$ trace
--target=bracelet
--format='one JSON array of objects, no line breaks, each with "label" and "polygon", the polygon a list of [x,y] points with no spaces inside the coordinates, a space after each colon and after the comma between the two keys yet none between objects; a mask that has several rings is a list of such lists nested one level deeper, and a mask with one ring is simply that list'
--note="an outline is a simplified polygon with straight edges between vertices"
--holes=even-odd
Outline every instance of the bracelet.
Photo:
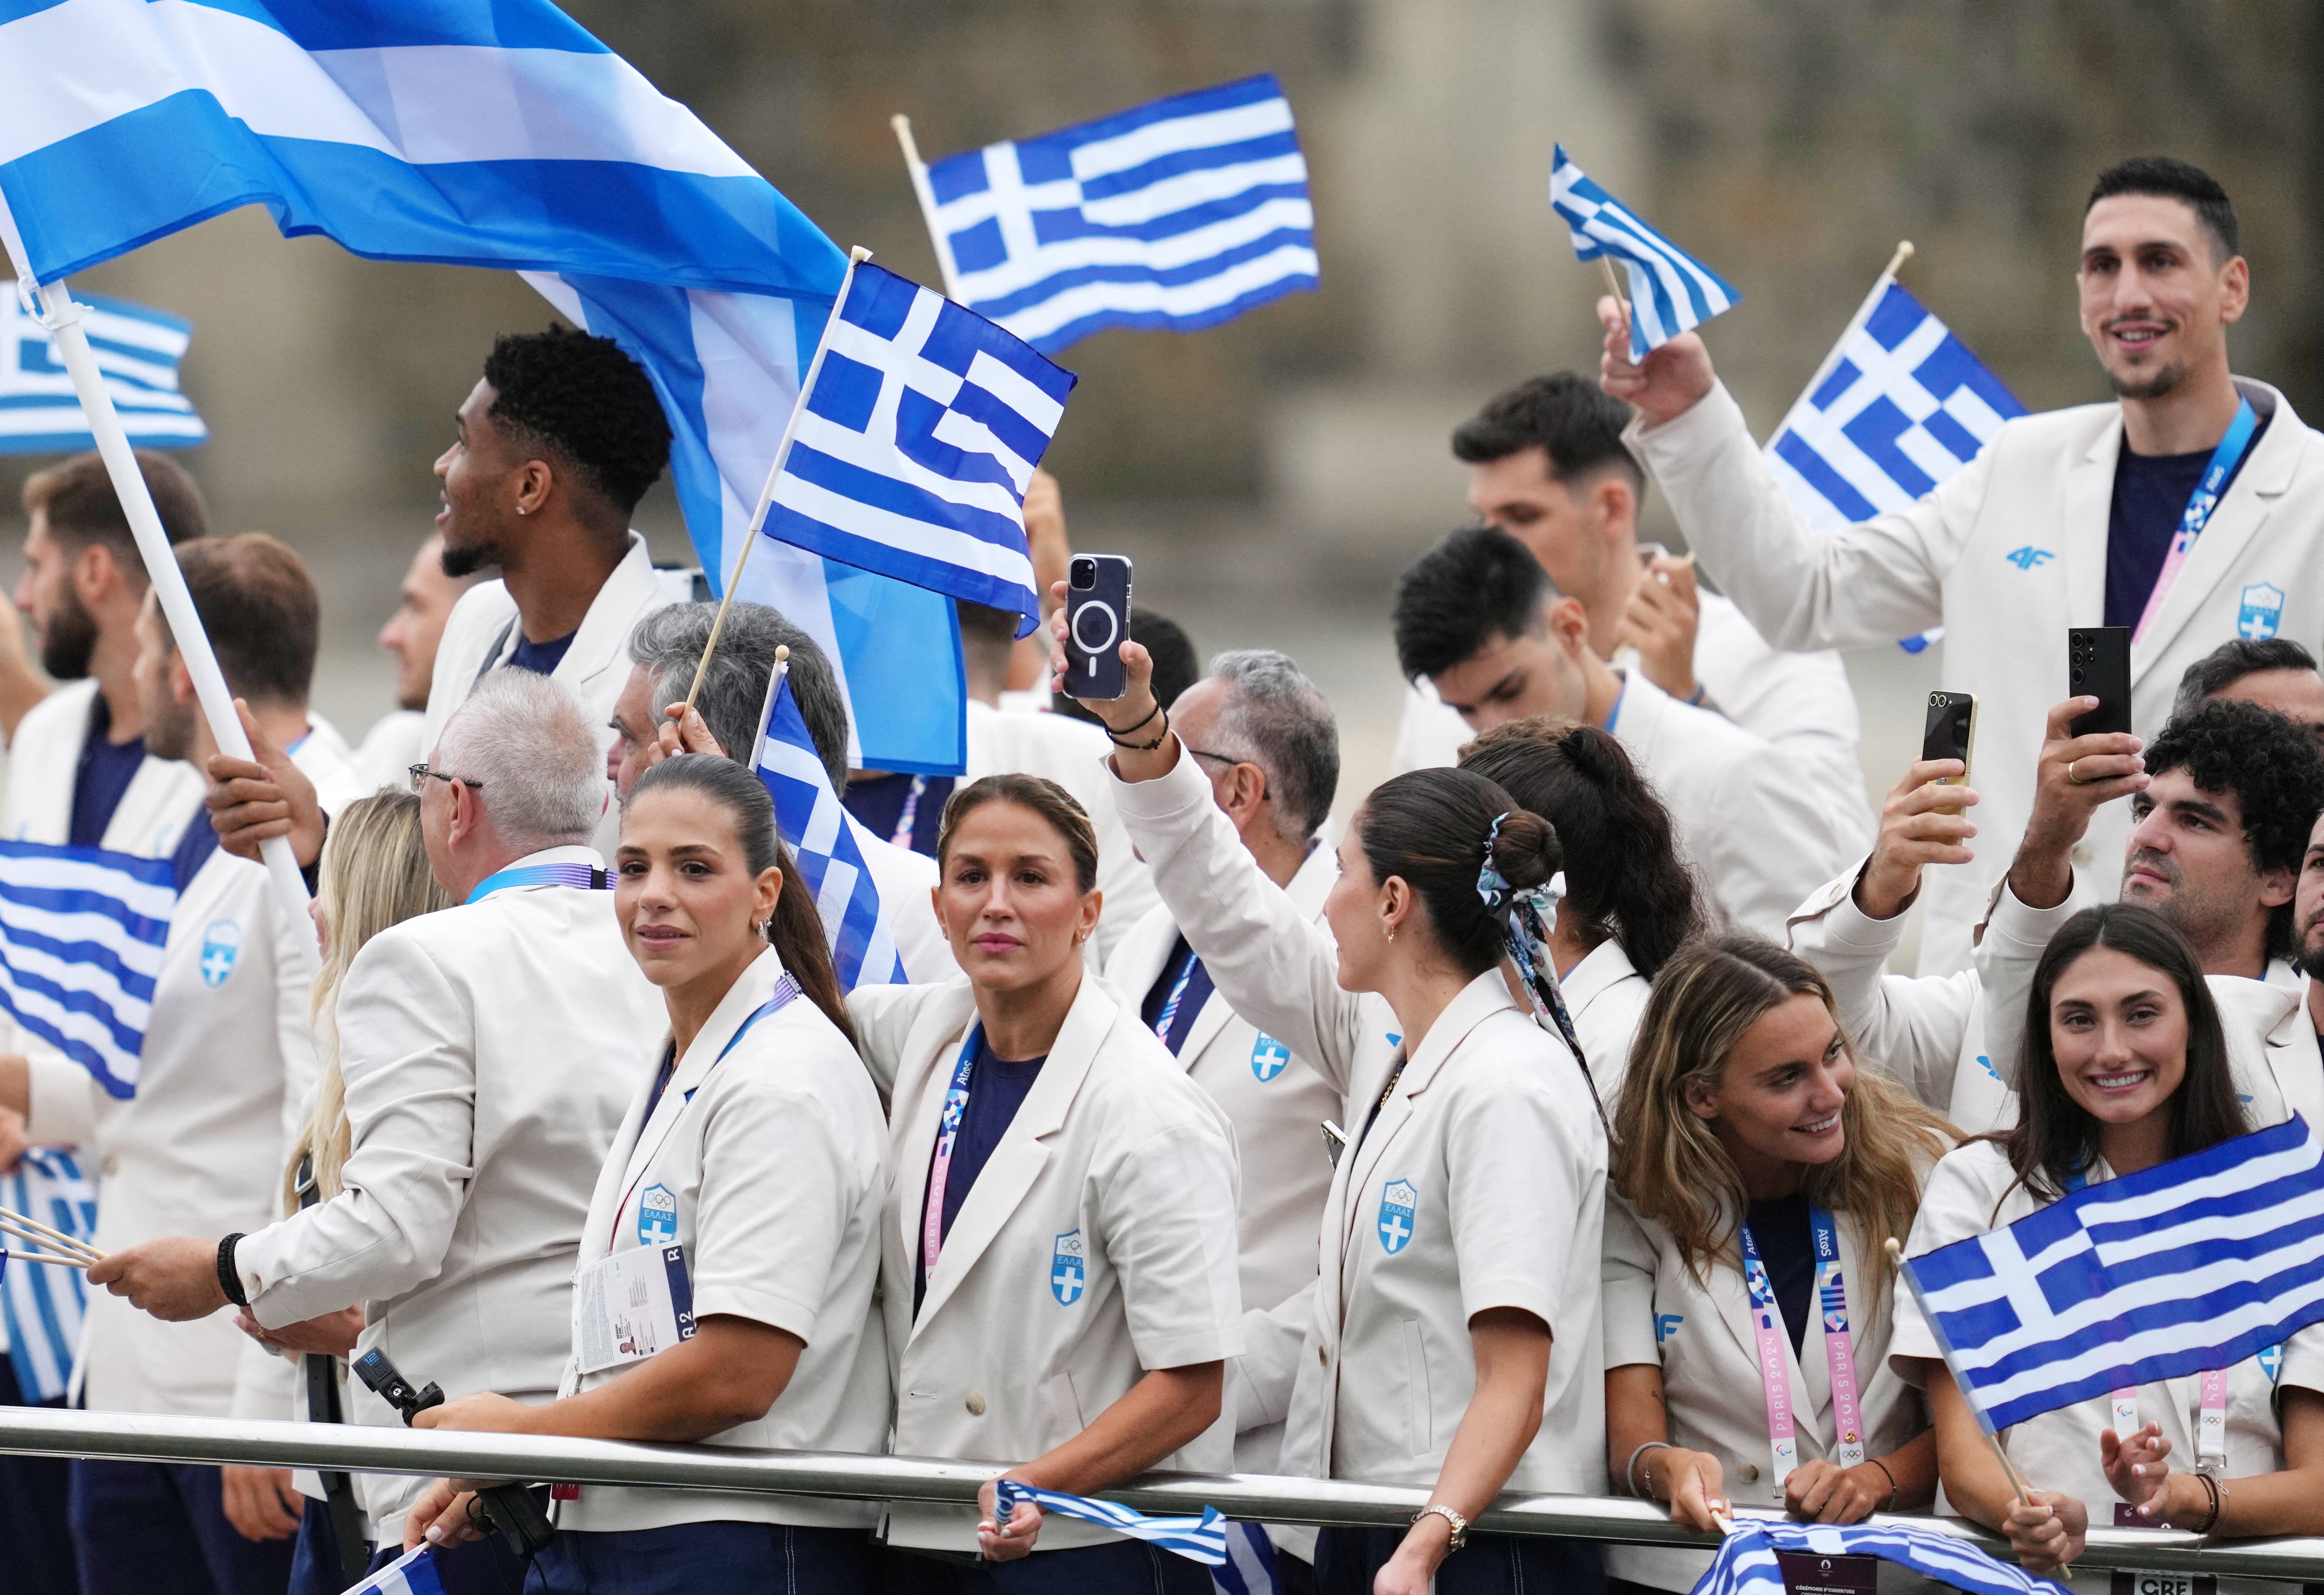
[{"label": "bracelet", "polygon": [[2217,1526],[2224,1508],[2226,1491],[2216,1478],[2209,1472],[2199,1471],[2193,1475],[2204,1485],[2209,1499],[2209,1511],[2204,1520],[2199,1527],[2192,1527],[2191,1532],[2202,1535],[2209,1535]]},{"label": "bracelet", "polygon": [[1673,1449],[1672,1443],[1661,1440],[1649,1440],[1637,1446],[1631,1454],[1623,1472],[1625,1484],[1635,1498],[1652,1499],[1650,1467],[1646,1483],[1642,1489],[1637,1480],[1637,1469],[1640,1458],[1652,1449]]},{"label": "bracelet", "polygon": [[1167,712],[1157,701],[1153,712],[1125,730],[1133,732],[1153,720],[1157,715],[1162,716],[1162,725],[1151,742],[1140,743],[1126,742],[1109,726],[1106,731],[1107,737],[1116,745],[1130,751],[1146,751],[1158,749],[1168,736],[1170,729]]},{"label": "bracelet", "polygon": [[1683,701],[1691,706],[1702,706],[1707,697],[1707,684],[1699,681],[1698,686],[1694,692]]},{"label": "bracelet", "polygon": [[1880,1458],[1868,1456],[1867,1462],[1879,1469],[1889,1481],[1890,1488],[1888,1495],[1881,1509],[1884,1513],[1893,1511],[1896,1502],[1899,1487],[1892,1472]]},{"label": "bracelet", "polygon": [[216,1275],[222,1291],[229,1303],[238,1307],[247,1309],[249,1303],[235,1269],[234,1256],[235,1245],[244,1236],[244,1232],[234,1232],[224,1237],[218,1243],[216,1258]]},{"label": "bracelet", "polygon": [[1460,1551],[1464,1545],[1469,1526],[1466,1517],[1452,1507],[1443,1504],[1432,1502],[1413,1515],[1410,1522],[1416,1524],[1425,1517],[1434,1515],[1443,1517],[1452,1529],[1447,1553]]}]

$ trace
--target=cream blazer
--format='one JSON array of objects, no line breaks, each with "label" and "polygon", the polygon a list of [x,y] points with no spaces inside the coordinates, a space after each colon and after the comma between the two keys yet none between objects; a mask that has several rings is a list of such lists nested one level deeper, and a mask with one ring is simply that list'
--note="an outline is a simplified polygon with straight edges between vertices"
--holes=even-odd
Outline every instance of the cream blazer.
[{"label": "cream blazer", "polygon": [[[1832,533],[1812,529],[1784,495],[1732,397],[1721,385],[1683,415],[1653,429],[1634,419],[1626,438],[1668,496],[1680,526],[1704,569],[1772,645],[1802,650],[1880,645],[1942,623],[1947,684],[1980,698],[1974,783],[1981,797],[1978,821],[1985,836],[2021,835],[2030,814],[2045,713],[2067,694],[2066,629],[2103,622],[2107,521],[2123,426],[2117,403],[2091,404],[2011,419],[1978,457],[1912,507]],[[2324,586],[2309,576],[2324,554],[2324,444],[2271,386],[2237,378],[2239,389],[2271,422],[2230,485],[2147,635],[2132,651],[2134,731],[2151,740],[2167,718],[2181,674],[2219,643],[2236,637],[2291,637],[2316,650],[2324,641]],[[2009,863],[2006,849],[1992,849],[1971,864],[1931,874],[1921,973],[1945,973],[1964,966],[1990,890]],[[2125,804],[2101,808],[2076,862],[2093,899],[2111,896],[2129,825]]]},{"label": "cream blazer", "polygon": [[[890,1097],[890,1179],[881,1214],[881,1297],[896,1408],[892,1446],[897,1454],[988,1462],[996,1473],[1042,1454],[1078,1434],[1150,1370],[1231,1360],[1242,1351],[1236,1238],[1238,1169],[1231,1123],[1139,1022],[1136,1009],[1098,977],[1086,973],[1042,1070],[961,1206],[916,1315],[922,1216],[941,1111],[976,1010],[970,985],[859,987],[848,1000],[865,1063]],[[884,1533],[891,1544],[974,1552],[974,1507],[891,1502]],[[1234,1418],[1231,1404],[1205,1434],[1156,1465],[1205,1473],[1231,1471]],[[1036,1552],[1102,1543],[1119,1536],[1090,1525],[1054,1517],[1046,1521]]]}]

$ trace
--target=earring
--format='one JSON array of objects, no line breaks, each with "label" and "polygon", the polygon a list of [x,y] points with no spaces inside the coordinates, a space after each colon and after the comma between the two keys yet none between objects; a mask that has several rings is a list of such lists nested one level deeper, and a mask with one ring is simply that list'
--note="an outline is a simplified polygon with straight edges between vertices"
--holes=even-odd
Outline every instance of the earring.
[{"label": "earring", "polygon": [[1396,936],[1396,928],[1392,926],[1387,929],[1385,940],[1392,944]]},{"label": "earring", "polygon": [[525,515],[527,512],[526,507],[520,503],[516,508],[516,513],[520,516]]}]

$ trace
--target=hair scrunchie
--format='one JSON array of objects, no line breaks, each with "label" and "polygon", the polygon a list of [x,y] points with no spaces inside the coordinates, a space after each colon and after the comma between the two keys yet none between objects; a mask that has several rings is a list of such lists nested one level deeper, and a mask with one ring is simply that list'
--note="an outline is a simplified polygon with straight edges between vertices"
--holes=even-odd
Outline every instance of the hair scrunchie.
[{"label": "hair scrunchie", "polygon": [[1602,1125],[1611,1129],[1561,991],[1548,950],[1549,928],[1566,889],[1562,870],[1541,887],[1517,891],[1498,869],[1494,855],[1500,827],[1509,816],[1506,812],[1495,817],[1486,838],[1476,888],[1489,917],[1497,924],[1507,954],[1519,975],[1536,1021],[1562,1037],[1579,1065]]}]

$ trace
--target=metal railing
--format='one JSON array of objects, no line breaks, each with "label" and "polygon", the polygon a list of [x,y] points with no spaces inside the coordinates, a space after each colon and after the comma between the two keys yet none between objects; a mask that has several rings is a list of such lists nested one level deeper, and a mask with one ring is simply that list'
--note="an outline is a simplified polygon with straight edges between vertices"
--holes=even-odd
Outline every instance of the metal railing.
[{"label": "metal railing", "polygon": [[[997,1465],[846,1453],[798,1452],[435,1431],[0,1406],[0,1452],[135,1461],[327,1469],[410,1475],[492,1478],[862,1499],[970,1503]],[[1259,1475],[1204,1475],[1155,1472],[1103,1494],[1144,1512],[1193,1515],[1207,1504],[1237,1519],[1305,1525],[1402,1526],[1428,1497],[1418,1488]],[[2136,1569],[2283,1580],[2324,1581],[2324,1537],[2214,1542],[2189,1533],[2092,1528],[2078,1567]],[[1718,1541],[1674,1526],[1662,1507],[1629,1498],[1508,1493],[1475,1521],[1480,1531],[1708,1549]],[[2007,1559],[2006,1542],[1959,1518],[1896,1518],[1954,1535]],[[1775,1516],[1744,1507],[1738,1516]]]}]

